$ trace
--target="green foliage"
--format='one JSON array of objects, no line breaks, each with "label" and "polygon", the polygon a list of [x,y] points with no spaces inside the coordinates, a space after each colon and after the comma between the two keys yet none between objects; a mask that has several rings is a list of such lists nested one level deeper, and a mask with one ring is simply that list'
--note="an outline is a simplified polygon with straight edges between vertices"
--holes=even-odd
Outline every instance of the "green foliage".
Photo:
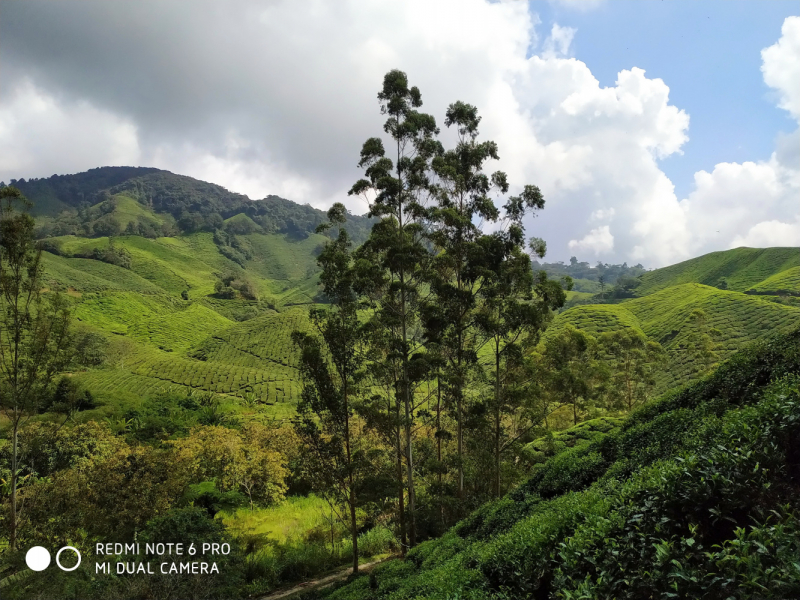
[{"label": "green foliage", "polygon": [[549,276],[557,279],[566,276],[571,277],[576,283],[575,289],[579,291],[592,292],[599,291],[599,278],[603,277],[604,285],[615,285],[623,289],[634,288],[638,285],[631,282],[647,271],[640,263],[630,268],[626,262],[620,265],[604,264],[600,261],[594,268],[587,262],[579,262],[576,257],[571,257],[569,265],[562,262],[552,263],[541,263],[534,261],[533,266],[534,270],[542,270]]},{"label": "green foliage", "polygon": [[658,359],[663,355],[663,349],[658,343],[650,341],[643,335],[632,329],[627,329],[604,333],[601,337],[600,344],[602,349],[610,359],[610,380],[607,384],[607,397],[609,406],[620,407],[629,411],[636,405],[646,402],[655,383],[654,373]]},{"label": "green foliage", "polygon": [[733,357],[704,380],[639,409],[620,427],[587,443],[560,451],[536,469],[531,479],[504,498],[486,505],[442,538],[419,546],[403,563],[379,567],[369,583],[363,578],[326,595],[336,599],[363,598],[456,597],[539,598],[653,597],[786,598],[800,594],[800,569],[796,567],[800,530],[795,493],[800,453],[796,442],[800,433],[800,330],[755,344]]},{"label": "green foliage", "polygon": [[129,179],[158,171],[157,169],[137,167],[100,167],[81,173],[73,175],[54,175],[48,178],[32,179],[24,182],[20,181],[17,186],[22,192],[34,205],[36,215],[49,214],[55,215],[66,207],[77,207],[85,202],[93,204],[104,199],[100,192]]}]

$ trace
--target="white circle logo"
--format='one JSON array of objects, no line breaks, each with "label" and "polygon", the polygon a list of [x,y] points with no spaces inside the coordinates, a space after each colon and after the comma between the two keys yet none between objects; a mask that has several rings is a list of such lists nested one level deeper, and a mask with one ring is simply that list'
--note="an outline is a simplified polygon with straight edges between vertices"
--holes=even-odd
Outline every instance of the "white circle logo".
[{"label": "white circle logo", "polygon": [[[66,546],[61,548],[58,552],[56,556],[56,562],[59,567],[64,571],[68,572],[73,571],[78,568],[81,562],[81,555],[79,551],[74,547],[70,546]],[[73,567],[69,568],[62,566],[59,560],[60,555],[63,551],[68,549],[74,551],[78,557],[78,561]],[[49,554],[48,556],[48,563],[49,561]]]},{"label": "white circle logo", "polygon": [[31,547],[26,554],[26,563],[29,568],[34,571],[42,571],[49,566],[51,559],[50,553],[46,548],[39,546]]}]

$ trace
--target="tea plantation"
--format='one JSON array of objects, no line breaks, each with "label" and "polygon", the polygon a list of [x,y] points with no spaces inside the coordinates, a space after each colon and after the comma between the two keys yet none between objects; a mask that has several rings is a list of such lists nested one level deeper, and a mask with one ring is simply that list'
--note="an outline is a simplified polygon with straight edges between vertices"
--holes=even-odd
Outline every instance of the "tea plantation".
[{"label": "tea plantation", "polygon": [[332,590],[312,592],[304,597],[346,600],[482,598],[495,600],[606,598],[718,598],[735,599],[800,597],[800,494],[800,328],[762,341],[736,354],[708,378],[665,396],[631,414],[618,428],[611,423],[590,431],[581,424],[583,442],[565,446],[535,468],[529,480],[501,499],[484,505],[439,539],[423,543],[408,553],[406,560],[391,561]]},{"label": "tea plantation", "polygon": [[[646,273],[641,276],[642,284],[637,290],[640,295],[645,295],[677,285],[685,283],[698,283],[743,292],[755,288],[776,292],[784,287],[775,286],[771,291],[761,284],[773,277],[796,267],[800,267],[800,251],[796,248],[768,248],[764,249],[744,248],[737,248],[729,251],[715,252],[670,266]],[[800,293],[796,278],[794,287],[786,288]]]},{"label": "tea plantation", "polygon": [[692,336],[698,332],[690,317],[693,310],[699,309],[707,313],[707,327],[716,329],[721,333],[716,342],[719,359],[726,358],[747,344],[769,333],[789,329],[800,323],[800,307],[773,302],[763,296],[751,295],[733,291],[725,291],[697,283],[686,283],[663,289],[644,297],[628,300],[618,304],[592,304],[573,307],[558,315],[545,335],[556,335],[566,323],[595,335],[621,328],[631,328],[643,333],[663,346],[667,353],[664,365],[657,373],[657,390],[664,391],[690,378],[698,366],[687,348],[691,345]]}]

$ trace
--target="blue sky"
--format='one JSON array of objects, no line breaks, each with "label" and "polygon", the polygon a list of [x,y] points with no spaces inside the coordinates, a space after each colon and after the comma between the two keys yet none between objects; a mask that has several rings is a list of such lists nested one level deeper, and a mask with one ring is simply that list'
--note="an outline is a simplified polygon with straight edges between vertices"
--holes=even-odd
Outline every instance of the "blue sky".
[{"label": "blue sky", "polygon": [[573,5],[542,0],[529,3],[530,10],[541,18],[541,30],[549,31],[553,23],[577,29],[570,54],[585,63],[603,86],[614,86],[618,71],[636,66],[645,69],[648,78],[662,78],[670,89],[670,102],[690,115],[689,141],[682,146],[683,154],[673,154],[661,161],[661,167],[675,185],[678,198],[685,198],[691,191],[694,173],[702,169],[710,172],[718,162],[756,161],[769,156],[774,149],[777,132],[792,132],[797,126],[787,112],[776,106],[775,93],[762,81],[760,51],[777,41],[785,17],[800,14],[800,2],[792,0],[605,0],[590,8],[581,10]]}]

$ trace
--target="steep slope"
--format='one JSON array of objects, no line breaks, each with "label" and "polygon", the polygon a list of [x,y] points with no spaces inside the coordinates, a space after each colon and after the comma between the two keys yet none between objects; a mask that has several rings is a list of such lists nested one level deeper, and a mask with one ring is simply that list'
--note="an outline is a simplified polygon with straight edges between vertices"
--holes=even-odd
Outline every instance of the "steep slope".
[{"label": "steep slope", "polygon": [[368,576],[358,577],[332,591],[314,592],[309,598],[325,597],[337,600],[383,600],[477,598],[492,600],[607,598],[731,598],[736,599],[800,597],[798,492],[800,481],[800,329],[756,344],[734,356],[712,376],[678,393],[672,393],[631,415],[620,428],[594,434],[594,441],[567,449],[534,468],[531,478],[502,499],[484,505],[437,540],[426,542],[409,552],[407,558],[379,566]]},{"label": "steep slope", "polygon": [[[642,284],[636,290],[641,297],[672,286],[687,283],[699,283],[717,288],[724,280],[728,290],[744,292],[789,269],[800,266],[800,248],[774,248],[758,249],[742,247],[726,251],[715,252],[666,267],[651,271],[641,275]],[[800,288],[793,288],[793,291],[800,292]]]}]

